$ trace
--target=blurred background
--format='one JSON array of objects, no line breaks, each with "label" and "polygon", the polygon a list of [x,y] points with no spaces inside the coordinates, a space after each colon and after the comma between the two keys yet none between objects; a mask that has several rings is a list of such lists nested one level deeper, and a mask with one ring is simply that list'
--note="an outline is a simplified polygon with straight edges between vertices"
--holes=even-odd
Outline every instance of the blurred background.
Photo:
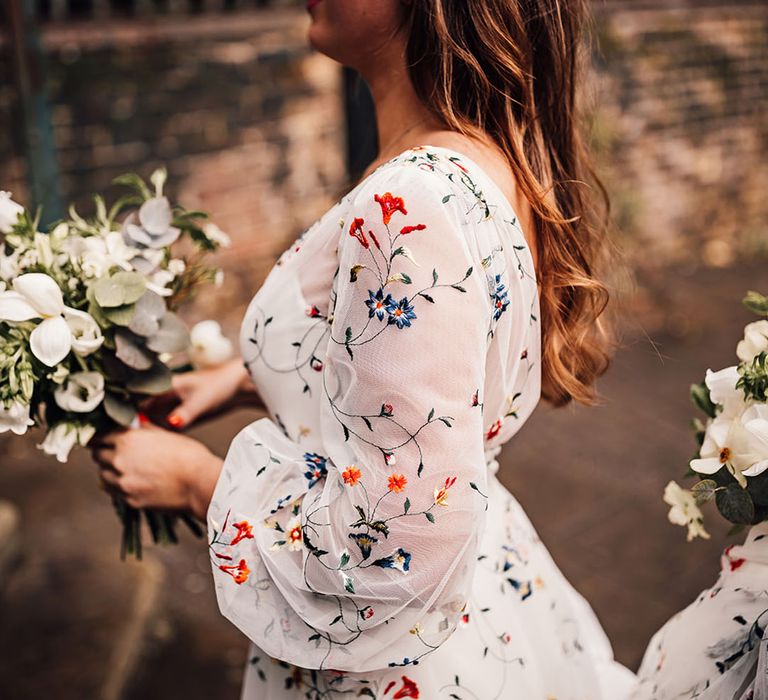
[{"label": "blurred background", "polygon": [[[721,549],[735,541],[712,508],[706,509],[712,540],[686,543],[684,529],[669,524],[661,495],[666,482],[682,477],[694,449],[688,388],[711,369],[732,364],[744,324],[753,319],[739,303],[747,289],[768,290],[768,5],[762,0],[596,0],[592,59],[584,96],[598,169],[610,191],[619,240],[634,275],[634,283],[615,292],[623,303],[623,346],[599,386],[604,404],[593,408],[540,409],[502,453],[500,477],[524,506],[566,576],[589,599],[611,638],[617,658],[635,671],[652,632],[717,578]],[[281,251],[343,193],[376,154],[375,124],[366,87],[354,74],[313,51],[304,38],[309,21],[301,2],[258,0],[4,0],[0,17],[0,186],[27,207],[43,206],[43,222],[53,220],[73,201],[81,213],[92,213],[91,192],[116,197],[111,178],[132,169],[146,178],[157,165],[168,167],[168,196],[189,209],[205,209],[234,242],[216,257],[226,272],[223,288],[200,296],[186,312],[190,321],[215,317],[234,340],[243,309]],[[247,641],[217,611],[205,542],[185,532],[178,548],[147,547],[142,563],[119,561],[119,525],[84,450],[64,465],[40,456],[35,431],[22,440],[0,436],[0,698],[34,698],[238,698]],[[243,410],[191,431],[222,455],[235,432],[259,415]]]}]

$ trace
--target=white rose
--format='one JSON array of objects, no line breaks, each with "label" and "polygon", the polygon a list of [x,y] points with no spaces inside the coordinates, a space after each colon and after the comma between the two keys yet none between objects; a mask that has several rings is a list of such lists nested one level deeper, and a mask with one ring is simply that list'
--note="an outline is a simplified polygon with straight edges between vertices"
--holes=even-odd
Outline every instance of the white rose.
[{"label": "white rose", "polygon": [[42,443],[38,444],[38,448],[43,450],[46,454],[55,456],[58,461],[63,463],[67,462],[70,451],[76,445],[86,446],[95,432],[95,427],[88,425],[81,425],[65,422],[55,424],[49,429]]},{"label": "white rose", "polygon": [[54,397],[58,406],[64,410],[74,412],[87,413],[95,409],[103,400],[105,395],[103,375],[98,372],[84,371],[70,374],[65,384],[54,391]]},{"label": "white rose", "polygon": [[228,360],[232,355],[233,350],[231,341],[223,335],[219,323],[212,320],[206,320],[196,324],[190,331],[190,347],[189,354],[192,363],[197,369],[219,365]]},{"label": "white rose", "polygon": [[768,320],[761,320],[749,324],[745,327],[745,331],[744,339],[739,342],[737,346],[737,354],[740,360],[746,362],[751,362],[751,360],[762,352],[768,352]]},{"label": "white rose", "polygon": [[0,400],[0,434],[9,431],[9,430],[18,435],[26,433],[28,427],[35,423],[30,417],[30,406],[14,399],[7,408]]},{"label": "white rose", "polygon": [[674,524],[688,527],[687,540],[690,541],[697,536],[707,539],[711,536],[703,527],[703,516],[691,492],[681,488],[675,481],[670,481],[665,488],[663,499],[671,507],[668,515],[669,521]]},{"label": "white rose", "polygon": [[24,207],[11,199],[11,192],[0,190],[0,233],[8,234],[12,232],[12,227],[17,221],[20,214],[24,212]]}]

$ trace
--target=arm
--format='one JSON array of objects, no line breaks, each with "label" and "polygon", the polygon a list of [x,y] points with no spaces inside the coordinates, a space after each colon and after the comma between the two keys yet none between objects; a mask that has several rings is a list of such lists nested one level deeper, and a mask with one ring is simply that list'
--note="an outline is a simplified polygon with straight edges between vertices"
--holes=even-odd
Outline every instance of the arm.
[{"label": "arm", "polygon": [[486,470],[481,405],[471,399],[484,383],[487,328],[492,309],[470,230],[466,230],[452,200],[445,204],[431,173],[401,165],[385,171],[356,193],[341,231],[338,247],[339,269],[333,285],[330,338],[324,362],[321,407],[322,449],[310,453],[289,438],[267,417],[248,426],[232,441],[208,511],[210,553],[220,611],[270,655],[304,667],[362,671],[414,663],[441,645],[454,631],[469,594],[479,537],[484,527]]}]

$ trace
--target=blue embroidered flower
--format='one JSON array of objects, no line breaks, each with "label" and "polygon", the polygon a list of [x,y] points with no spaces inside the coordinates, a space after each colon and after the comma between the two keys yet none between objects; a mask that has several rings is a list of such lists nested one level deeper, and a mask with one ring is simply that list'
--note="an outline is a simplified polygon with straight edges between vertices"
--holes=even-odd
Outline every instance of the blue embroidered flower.
[{"label": "blue embroidered flower", "polygon": [[390,300],[386,308],[389,315],[388,319],[388,323],[397,325],[399,329],[407,326],[411,326],[411,320],[417,318],[413,306],[408,301],[408,297],[403,297],[399,302],[395,302],[389,294]]},{"label": "blue embroidered flower", "polygon": [[375,560],[372,564],[384,568],[396,568],[404,573],[408,571],[411,557],[411,554],[400,548],[399,548],[389,556]]},{"label": "blue embroidered flower", "polygon": [[494,320],[498,321],[502,313],[505,311],[509,304],[508,293],[504,285],[501,281],[501,275],[496,273],[494,282],[495,284],[495,289],[491,294],[494,305]]},{"label": "blue embroidered flower", "polygon": [[379,320],[383,320],[389,306],[395,302],[390,293],[388,293],[386,297],[383,296],[383,291],[380,287],[379,290],[374,294],[372,290],[368,290],[369,295],[369,299],[365,300],[365,304],[369,309],[369,318],[373,317],[375,314]]},{"label": "blue embroidered flower", "polygon": [[350,533],[349,537],[354,540],[360,549],[364,560],[369,557],[371,552],[371,546],[379,541],[378,539],[366,533]]},{"label": "blue embroidered flower", "polygon": [[327,459],[319,454],[313,453],[305,452],[303,456],[308,468],[305,472],[305,476],[308,480],[308,487],[311,488],[320,479],[327,474]]}]

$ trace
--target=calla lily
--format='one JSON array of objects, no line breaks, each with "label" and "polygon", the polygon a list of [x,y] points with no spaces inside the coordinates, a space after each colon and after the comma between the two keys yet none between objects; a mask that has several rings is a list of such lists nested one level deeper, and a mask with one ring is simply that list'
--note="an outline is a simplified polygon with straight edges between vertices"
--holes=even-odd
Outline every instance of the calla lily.
[{"label": "calla lily", "polygon": [[20,214],[25,210],[21,205],[11,199],[11,191],[0,191],[0,232],[6,234],[12,232],[12,227],[17,221]]},{"label": "calla lily", "polygon": [[82,425],[68,422],[56,423],[49,429],[43,442],[36,446],[47,454],[55,456],[58,461],[63,463],[67,462],[69,454],[75,445],[86,446],[90,439],[95,433],[95,427],[88,425]]},{"label": "calla lily", "polygon": [[[13,282],[14,290],[0,292],[0,321],[15,322],[22,322],[38,318],[43,318],[30,335],[30,347],[35,357],[48,366],[53,367],[66,357],[74,345],[77,352],[83,350],[82,354],[87,354],[98,346],[93,347],[100,335],[100,331],[94,330],[96,323],[88,314],[65,306],[61,290],[51,277],[42,273],[27,273],[16,278]],[[75,327],[75,334],[64,316],[65,314]]]},{"label": "calla lily", "polygon": [[98,372],[87,371],[70,374],[65,385],[56,389],[54,395],[57,405],[64,410],[74,412],[87,413],[95,409],[103,400],[105,395],[104,384],[104,376]]},{"label": "calla lily", "polygon": [[10,430],[19,436],[26,433],[28,427],[35,423],[30,417],[30,406],[18,401],[13,401],[7,409],[0,400],[0,434]]}]

